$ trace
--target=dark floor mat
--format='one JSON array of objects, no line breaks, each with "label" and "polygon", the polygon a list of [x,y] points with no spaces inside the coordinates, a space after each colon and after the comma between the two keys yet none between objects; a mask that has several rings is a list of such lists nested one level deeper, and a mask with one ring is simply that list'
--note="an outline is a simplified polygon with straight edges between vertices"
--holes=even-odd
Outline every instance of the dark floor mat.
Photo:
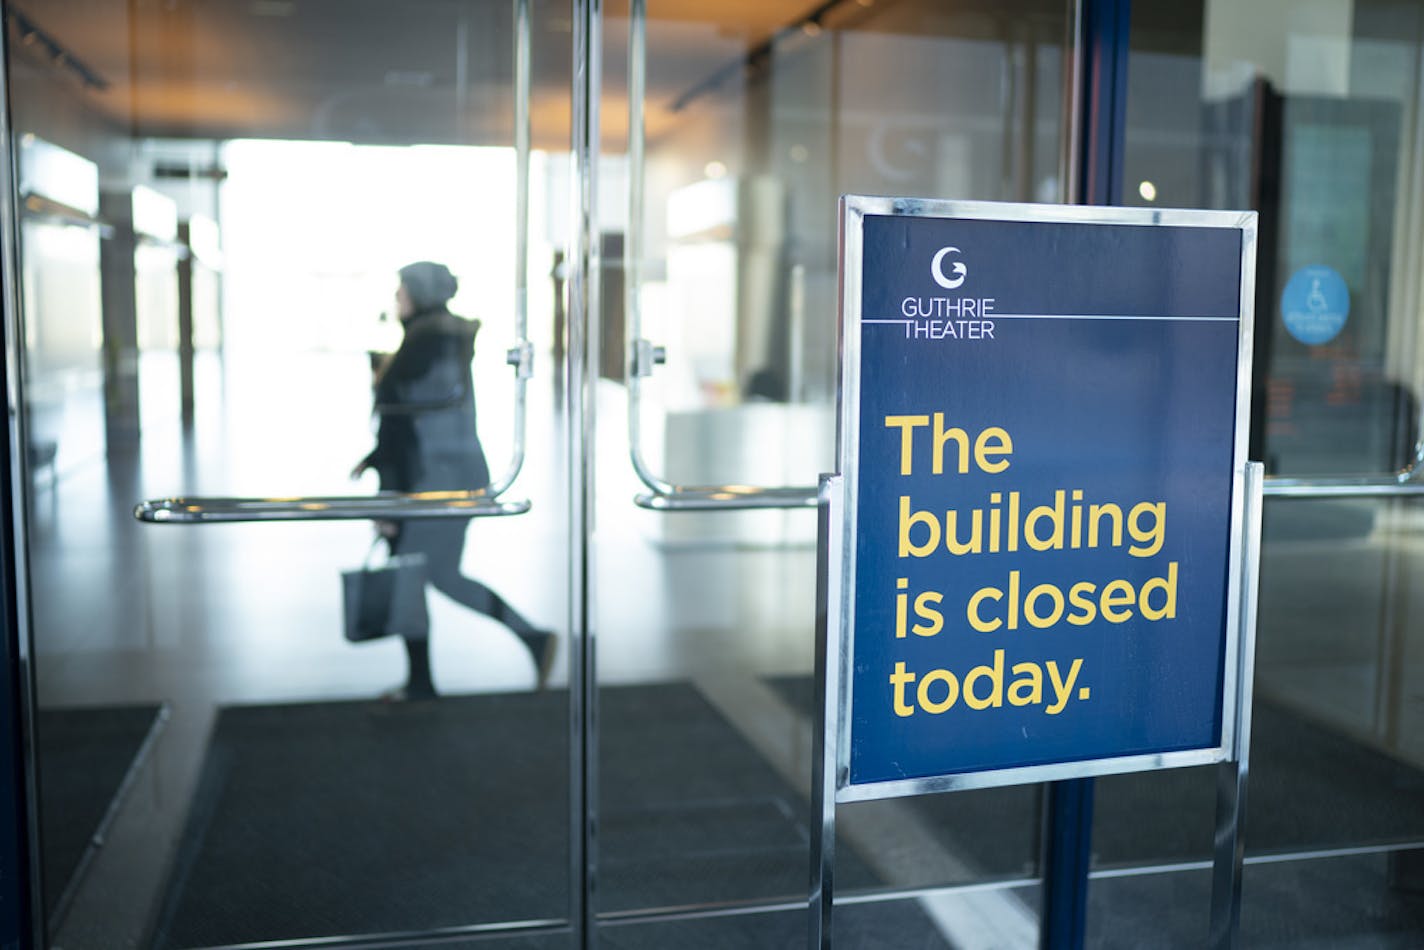
[{"label": "dark floor mat", "polygon": [[217,718],[153,943],[159,947],[205,946],[337,934],[403,932],[506,919],[535,920],[565,916],[568,901],[566,696],[525,692],[402,704],[363,702],[224,708]]},{"label": "dark floor mat", "polygon": [[[786,782],[696,690],[682,683],[605,689],[600,691],[600,909],[606,911],[773,898],[795,898],[806,894],[809,870],[809,803]],[[841,887],[870,886],[879,882],[854,855],[844,851],[840,868]]]},{"label": "dark floor mat", "polygon": [[149,739],[161,723],[161,705],[41,709],[36,721],[39,756],[39,783],[41,810],[42,864],[46,912],[52,924],[62,915],[70,894],[129,779],[140,764]]},{"label": "dark floor mat", "polygon": [[[338,934],[408,932],[494,921],[560,918],[568,909],[567,693],[549,692],[456,697],[416,704],[341,703],[223,709],[217,720],[153,944],[163,948],[239,943]],[[808,806],[691,686],[666,684],[600,690],[601,736],[600,906],[603,910],[804,895],[807,887]],[[846,886],[873,884],[875,879],[851,856],[839,870]]]}]

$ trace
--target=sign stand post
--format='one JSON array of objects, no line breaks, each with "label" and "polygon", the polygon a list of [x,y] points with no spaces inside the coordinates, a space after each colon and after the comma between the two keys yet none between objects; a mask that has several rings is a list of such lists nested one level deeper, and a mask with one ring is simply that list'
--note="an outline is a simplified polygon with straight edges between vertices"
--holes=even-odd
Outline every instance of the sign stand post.
[{"label": "sign stand post", "polygon": [[1216,826],[1214,838],[1212,901],[1209,946],[1223,950],[1237,946],[1240,916],[1244,854],[1244,824],[1247,794],[1260,559],[1264,466],[1259,462],[1247,462],[1245,474],[1245,508],[1243,521],[1239,615],[1240,630],[1236,703],[1237,725],[1233,758],[1217,766]]},{"label": "sign stand post", "polygon": [[812,786],[812,817],[817,826],[811,837],[810,925],[808,947],[812,950],[827,950],[831,947],[837,777],[836,767],[839,742],[840,674],[842,634],[841,585],[843,479],[837,475],[822,475],[819,483],[817,589],[815,667],[815,723]]}]

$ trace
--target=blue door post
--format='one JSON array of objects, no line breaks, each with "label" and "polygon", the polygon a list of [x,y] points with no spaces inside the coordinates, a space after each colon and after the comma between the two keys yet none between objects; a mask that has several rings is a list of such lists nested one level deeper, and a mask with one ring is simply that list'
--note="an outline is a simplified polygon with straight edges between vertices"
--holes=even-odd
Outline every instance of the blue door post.
[{"label": "blue door post", "polygon": [[1045,850],[1042,868],[1044,884],[1041,936],[1041,947],[1045,950],[1075,950],[1084,946],[1086,911],[1093,815],[1094,779],[1084,778],[1053,782],[1047,786]]},{"label": "blue door post", "polygon": [[[1076,204],[1113,205],[1120,203],[1123,181],[1130,15],[1130,0],[1081,0],[1078,8],[1081,19],[1079,88],[1073,92],[1081,103],[1077,165],[1080,179],[1074,183]],[[1075,950],[1084,946],[1093,819],[1094,779],[1084,778],[1048,784],[1044,814],[1044,847],[1041,867],[1044,881],[1040,942],[1043,950]]]}]

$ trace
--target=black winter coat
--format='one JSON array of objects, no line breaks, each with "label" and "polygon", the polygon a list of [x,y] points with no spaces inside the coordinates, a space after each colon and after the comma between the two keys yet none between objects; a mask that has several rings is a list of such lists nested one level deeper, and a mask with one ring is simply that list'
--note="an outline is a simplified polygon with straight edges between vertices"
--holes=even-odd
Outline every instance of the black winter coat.
[{"label": "black winter coat", "polygon": [[378,373],[374,389],[376,413],[379,419],[376,446],[364,462],[379,473],[381,490],[407,492],[482,489],[490,484],[490,472],[478,438],[471,362],[479,323],[459,317],[442,308],[421,312],[405,321],[405,335],[398,350]]}]

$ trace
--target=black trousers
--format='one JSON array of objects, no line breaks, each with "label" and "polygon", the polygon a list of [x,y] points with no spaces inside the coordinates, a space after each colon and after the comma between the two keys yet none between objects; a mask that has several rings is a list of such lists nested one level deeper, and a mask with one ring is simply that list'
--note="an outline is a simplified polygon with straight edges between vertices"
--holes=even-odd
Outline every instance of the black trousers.
[{"label": "black trousers", "polygon": [[[398,534],[390,541],[391,555],[424,554],[429,585],[462,605],[504,624],[520,638],[536,657],[545,635],[486,585],[461,573],[460,566],[468,525],[468,521],[447,519],[414,519],[399,523]],[[433,689],[430,669],[428,639],[404,638],[410,665],[409,688],[424,691]]]}]

